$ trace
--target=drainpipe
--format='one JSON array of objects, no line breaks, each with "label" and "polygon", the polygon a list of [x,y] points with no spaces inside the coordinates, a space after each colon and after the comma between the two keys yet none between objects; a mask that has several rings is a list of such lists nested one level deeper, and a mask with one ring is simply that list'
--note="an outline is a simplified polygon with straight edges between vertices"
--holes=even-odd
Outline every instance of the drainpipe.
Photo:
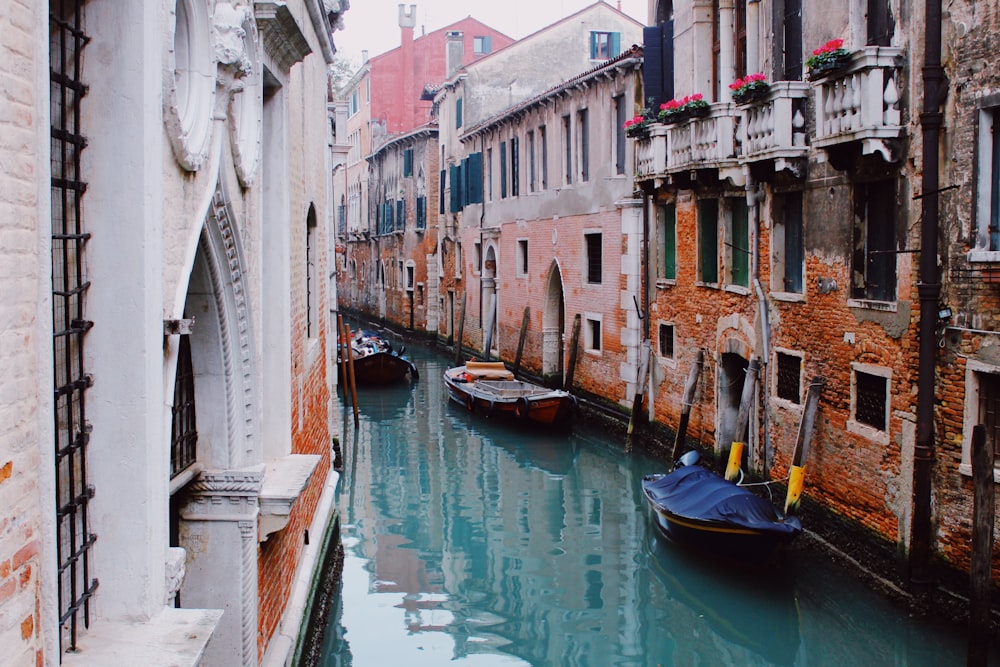
[{"label": "drainpipe", "polygon": [[760,203],[764,196],[756,180],[748,172],[747,177],[746,194],[753,237],[751,241],[751,271],[758,304],[762,343],[762,386],[764,398],[762,416],[762,425],[764,444],[762,455],[758,461],[758,465],[762,466],[758,472],[764,476],[768,475],[767,453],[771,450],[771,444],[768,423],[767,397],[769,397],[769,381],[770,373],[766,371],[771,360],[770,355],[771,343],[770,338],[769,305],[760,278]]},{"label": "drainpipe", "polygon": [[920,237],[920,258],[918,291],[920,304],[917,420],[913,478],[913,506],[909,566],[910,583],[918,585],[930,583],[932,471],[934,460],[934,418],[937,314],[941,291],[938,270],[939,196],[939,145],[943,114],[940,110],[946,98],[948,85],[941,62],[941,0],[925,0],[925,39],[923,75],[924,100],[920,120],[922,131],[922,181],[921,185],[922,219]]}]

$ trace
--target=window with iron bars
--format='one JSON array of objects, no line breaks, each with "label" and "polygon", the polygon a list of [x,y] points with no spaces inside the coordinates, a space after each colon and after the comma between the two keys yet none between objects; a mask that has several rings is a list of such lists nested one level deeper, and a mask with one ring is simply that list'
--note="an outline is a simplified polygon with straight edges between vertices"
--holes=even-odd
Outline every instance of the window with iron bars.
[{"label": "window with iron bars", "polygon": [[776,394],[780,398],[797,404],[801,402],[801,382],[800,378],[802,361],[800,357],[782,352],[778,352],[776,356],[777,362],[777,371]]},{"label": "window with iron bars", "polygon": [[887,431],[887,414],[888,378],[882,376],[855,370],[855,420],[860,423],[865,424],[881,431]]},{"label": "window with iron bars", "polygon": [[189,336],[183,335],[180,339],[177,367],[175,377],[174,396],[172,412],[171,455],[171,480],[196,462],[197,455],[197,432],[194,377]]},{"label": "window with iron bars", "polygon": [[86,144],[81,125],[80,104],[87,90],[81,76],[82,54],[90,38],[84,33],[83,1],[79,0],[51,0],[50,9],[51,204],[54,422],[57,581],[60,649],[76,650],[80,626],[88,627],[90,622],[90,601],[99,583],[91,575],[91,550],[97,538],[89,526],[89,502],[95,492],[88,479],[87,458],[91,429],[86,417],[86,396],[92,381],[85,364],[84,342],[93,323],[86,318],[85,297],[90,285],[85,273],[85,251],[90,235],[84,228],[81,205],[86,186],[81,170],[81,153]]}]

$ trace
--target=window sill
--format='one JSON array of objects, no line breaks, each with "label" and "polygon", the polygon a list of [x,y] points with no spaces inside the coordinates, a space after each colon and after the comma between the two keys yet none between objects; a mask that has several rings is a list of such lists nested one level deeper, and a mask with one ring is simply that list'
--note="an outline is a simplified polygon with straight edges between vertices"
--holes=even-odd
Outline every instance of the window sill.
[{"label": "window sill", "polygon": [[749,296],[751,292],[750,288],[740,285],[732,284],[728,284],[724,286],[723,290],[731,293],[738,294],[742,296]]},{"label": "window sill", "polygon": [[[959,466],[959,472],[961,475],[971,477],[973,473],[971,463],[961,463]],[[995,467],[993,477],[994,483],[1000,483],[1000,468]]]},{"label": "window sill", "polygon": [[846,424],[846,428],[848,432],[863,437],[868,440],[881,444],[889,445],[889,436],[888,432],[880,430],[874,427],[858,422],[853,419],[849,419]]},{"label": "window sill", "polygon": [[847,303],[848,307],[869,310],[885,312],[897,312],[897,302],[872,300],[854,299],[848,299]]},{"label": "window sill", "polygon": [[677,369],[677,363],[676,359],[657,355],[657,360],[658,364],[662,367],[673,369]]},{"label": "window sill", "polygon": [[771,292],[770,296],[776,301],[795,303],[804,303],[806,299],[805,295],[801,293],[777,292]]},{"label": "window sill", "polygon": [[803,409],[803,405],[778,396],[771,396],[771,403],[773,406],[798,413],[801,413]]},{"label": "window sill", "polygon": [[1000,251],[993,251],[981,249],[972,250],[967,253],[967,260],[971,263],[1000,263]]},{"label": "window sill", "polygon": [[266,541],[270,534],[283,529],[289,521],[291,509],[304,489],[321,459],[320,455],[292,455],[268,461],[265,465],[265,472],[259,497],[260,512],[259,519],[259,541]]},{"label": "window sill", "polygon": [[195,667],[201,663],[207,644],[214,632],[223,613],[222,609],[184,609],[165,607],[160,613],[145,622],[96,622],[78,639],[78,652],[61,654],[63,667],[85,667],[93,665],[142,665],[150,667]]},{"label": "window sill", "polygon": [[713,282],[695,281],[695,287],[701,287],[711,289],[720,289],[720,284]]},{"label": "window sill", "polygon": [[657,279],[655,285],[656,289],[666,289],[677,285],[676,279]]}]

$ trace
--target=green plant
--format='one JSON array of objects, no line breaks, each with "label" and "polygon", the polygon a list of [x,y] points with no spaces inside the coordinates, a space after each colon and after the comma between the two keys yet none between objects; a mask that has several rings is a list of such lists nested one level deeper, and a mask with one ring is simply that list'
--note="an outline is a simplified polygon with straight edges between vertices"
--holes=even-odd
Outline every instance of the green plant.
[{"label": "green plant", "polygon": [[846,58],[849,54],[847,50],[843,48],[843,39],[832,39],[822,46],[813,50],[811,55],[807,58],[806,63],[810,70],[818,66],[837,62]]}]

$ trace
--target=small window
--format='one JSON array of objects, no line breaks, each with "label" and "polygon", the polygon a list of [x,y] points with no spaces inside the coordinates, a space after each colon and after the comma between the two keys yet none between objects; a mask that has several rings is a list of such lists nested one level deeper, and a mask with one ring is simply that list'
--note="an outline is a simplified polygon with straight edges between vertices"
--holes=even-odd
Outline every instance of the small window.
[{"label": "small window", "polygon": [[405,287],[407,291],[413,291],[415,284],[415,266],[412,261],[408,261],[405,267]]},{"label": "small window", "polygon": [[532,131],[528,131],[527,135],[528,167],[528,192],[536,192],[536,167],[535,144],[535,133]]},{"label": "small window", "polygon": [[698,269],[700,281],[704,283],[718,283],[718,199],[700,199],[697,206],[698,227],[699,265]]},{"label": "small window", "polygon": [[519,239],[517,242],[517,275],[520,277],[524,277],[528,275],[528,239]]},{"label": "small window", "polygon": [[463,98],[460,97],[456,99],[455,106],[455,118],[456,122],[455,127],[457,128],[461,128],[463,124]]},{"label": "small window", "polygon": [[774,257],[774,269],[772,273],[773,289],[779,292],[801,294],[803,290],[804,256],[803,243],[803,200],[802,191],[786,193],[775,198],[774,226],[772,242]]},{"label": "small window", "polygon": [[480,272],[482,268],[482,248],[481,243],[477,241],[474,244],[473,271],[476,273]]},{"label": "small window", "polygon": [[859,184],[854,188],[855,203],[851,297],[855,299],[883,301],[895,301],[896,287],[896,241],[895,226],[896,204],[896,184],[893,179],[877,182]]},{"label": "small window", "polygon": [[748,208],[745,197],[727,198],[728,214],[726,218],[727,243],[725,247],[726,262],[729,284],[745,287],[749,287],[749,272],[750,256]]},{"label": "small window", "polygon": [[618,55],[620,51],[620,33],[616,32],[591,31],[590,36],[590,58],[593,60],[605,60],[610,59]]},{"label": "small window", "polygon": [[492,38],[489,36],[474,36],[473,40],[474,54],[479,55],[484,55],[492,52]]},{"label": "small window", "polygon": [[887,431],[888,399],[889,378],[885,376],[862,371],[855,368],[854,379],[854,421],[869,426],[879,431]]},{"label": "small window", "polygon": [[519,142],[518,137],[511,137],[510,142],[510,157],[511,189],[511,195],[515,197],[519,195]]},{"label": "small window", "polygon": [[600,315],[591,314],[587,314],[585,320],[585,349],[589,352],[599,352],[602,348],[602,319]]},{"label": "small window", "polygon": [[573,183],[573,170],[572,155],[573,153],[571,127],[571,115],[564,115],[562,118],[562,135],[564,150],[563,160],[564,184],[569,185]]},{"label": "small window", "polygon": [[976,249],[995,252],[1000,251],[1000,106],[981,110],[979,119],[977,181],[977,197],[976,210],[977,228]]},{"label": "small window", "polygon": [[589,181],[589,134],[588,109],[582,109],[577,112],[577,136],[578,134],[577,150],[579,166],[579,181],[584,182]]},{"label": "small window", "polygon": [[416,209],[415,213],[416,217],[415,225],[417,230],[425,230],[427,225],[427,198],[424,196],[420,196],[416,198]]},{"label": "small window", "polygon": [[587,233],[585,236],[587,259],[586,270],[586,282],[590,284],[602,284],[602,233]]},{"label": "small window", "polygon": [[778,352],[776,356],[777,363],[776,374],[776,397],[798,404],[801,402],[801,373],[802,361],[799,356],[786,353]]},{"label": "small window", "polygon": [[540,152],[540,189],[545,191],[548,187],[548,154],[546,136],[546,125],[541,125],[538,129],[538,140]]},{"label": "small window", "polygon": [[665,359],[674,359],[675,326],[673,324],[661,323],[659,327],[658,344],[659,342],[659,356]]},{"label": "small window", "polygon": [[403,177],[411,177],[413,174],[413,148],[408,148],[403,150]]},{"label": "small window", "polygon": [[614,115],[613,119],[614,125],[612,129],[614,141],[615,174],[622,175],[626,173],[626,137],[624,124],[627,120],[626,114],[627,112],[624,95],[618,95],[613,98]]},{"label": "small window", "polygon": [[501,141],[499,151],[500,155],[499,160],[500,196],[502,200],[507,197],[507,141]]},{"label": "small window", "polygon": [[662,280],[676,280],[676,259],[677,255],[676,236],[676,206],[674,202],[656,205],[656,220],[657,224],[656,233],[656,278]]}]

